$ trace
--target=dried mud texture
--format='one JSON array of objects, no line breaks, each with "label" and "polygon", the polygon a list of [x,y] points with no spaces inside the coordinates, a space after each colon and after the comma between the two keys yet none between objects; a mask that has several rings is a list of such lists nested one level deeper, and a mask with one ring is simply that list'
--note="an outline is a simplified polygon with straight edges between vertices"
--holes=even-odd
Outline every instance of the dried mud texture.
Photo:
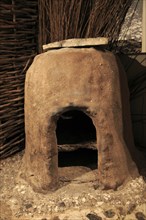
[{"label": "dried mud texture", "polygon": [[[23,151],[21,153],[1,161],[1,167],[0,178],[1,182],[0,187],[0,205],[1,203],[0,211],[0,220],[100,220],[106,220],[110,219],[117,220],[146,220],[146,184],[142,177],[137,178],[120,187],[115,191],[111,190],[105,191],[101,189],[96,183],[94,177],[94,172],[88,170],[88,168],[78,167],[74,168],[78,175],[82,176],[81,172],[84,173],[84,178],[76,179],[75,172],[71,176],[72,168],[67,168],[68,172],[61,170],[60,177],[62,182],[60,187],[57,191],[46,194],[46,195],[34,192],[30,186],[24,181],[19,179],[18,176],[22,161]],[[91,183],[85,177],[85,175],[90,173]]]},{"label": "dried mud texture", "polygon": [[[117,58],[112,53],[105,51],[97,50],[93,48],[64,48],[57,50],[52,50],[36,56],[33,63],[27,72],[25,86],[25,121],[26,143],[25,154],[23,160],[23,164],[21,173],[21,177],[28,181],[35,191],[45,193],[49,190],[57,189],[59,183],[58,176],[58,153],[56,132],[57,122],[60,116],[65,112],[77,110],[81,111],[91,119],[96,130],[97,143],[96,144],[98,151],[98,178],[97,180],[104,189],[115,189],[126,181],[138,177],[138,172],[133,159],[136,163],[136,151],[133,142],[131,130],[128,94],[127,84],[125,74]],[[130,152],[129,155],[128,148]]]}]

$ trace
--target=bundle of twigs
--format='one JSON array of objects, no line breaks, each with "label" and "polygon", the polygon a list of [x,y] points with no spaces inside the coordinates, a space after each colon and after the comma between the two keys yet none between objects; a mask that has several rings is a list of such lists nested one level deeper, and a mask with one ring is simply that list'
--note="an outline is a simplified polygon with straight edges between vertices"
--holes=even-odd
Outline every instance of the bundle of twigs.
[{"label": "bundle of twigs", "polygon": [[24,146],[24,85],[25,73],[31,61],[31,58],[36,54],[37,38],[36,28],[37,16],[37,1],[32,0],[26,1],[14,0],[10,1],[6,0],[1,0],[0,3],[0,156],[5,157],[23,148]]},{"label": "bundle of twigs", "polygon": [[74,38],[101,37],[108,37],[112,43],[117,39],[126,14],[133,0],[119,0],[121,1],[113,0],[112,1],[106,0],[47,0],[39,0],[40,27],[40,45],[46,44],[50,42],[57,41],[65,39]]}]

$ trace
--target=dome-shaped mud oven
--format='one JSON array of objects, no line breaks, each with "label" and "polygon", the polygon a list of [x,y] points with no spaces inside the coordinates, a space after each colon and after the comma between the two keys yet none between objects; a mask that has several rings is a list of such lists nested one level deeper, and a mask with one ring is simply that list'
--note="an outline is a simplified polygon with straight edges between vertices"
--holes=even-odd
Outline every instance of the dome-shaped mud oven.
[{"label": "dome-shaped mud oven", "polygon": [[[88,157],[84,160],[93,159],[96,164],[97,181],[104,188],[110,188],[114,189],[129,179],[139,176],[134,160],[134,147],[131,130],[128,97],[127,83],[125,79],[125,74],[117,58],[110,52],[91,47],[78,48],[64,48],[52,49],[37,56],[28,71],[26,76],[25,89],[25,120],[26,146],[22,168],[22,176],[36,191],[41,192],[57,189],[59,181],[58,175],[59,159],[59,151],[63,152],[66,151],[77,152],[76,156],[83,151]],[[71,162],[70,156],[68,155],[69,166],[74,166]],[[83,154],[80,158],[82,161]]]}]

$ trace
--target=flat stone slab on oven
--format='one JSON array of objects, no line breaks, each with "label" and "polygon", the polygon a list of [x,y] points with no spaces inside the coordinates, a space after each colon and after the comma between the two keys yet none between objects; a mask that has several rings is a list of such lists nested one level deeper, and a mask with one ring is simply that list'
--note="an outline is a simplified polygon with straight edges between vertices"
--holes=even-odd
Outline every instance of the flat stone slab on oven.
[{"label": "flat stone slab on oven", "polygon": [[61,41],[59,41],[51,43],[44,45],[43,46],[43,50],[46,51],[51,49],[64,48],[78,47],[89,46],[94,46],[107,45],[108,43],[108,38],[103,37],[99,37],[97,38],[79,38],[69,39]]}]

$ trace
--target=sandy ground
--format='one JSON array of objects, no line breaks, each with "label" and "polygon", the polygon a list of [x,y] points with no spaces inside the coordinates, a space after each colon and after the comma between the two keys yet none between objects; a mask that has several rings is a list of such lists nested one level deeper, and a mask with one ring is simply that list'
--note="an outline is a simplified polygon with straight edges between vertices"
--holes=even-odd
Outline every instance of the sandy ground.
[{"label": "sandy ground", "polygon": [[43,194],[35,193],[27,183],[19,177],[19,175],[21,168],[21,163],[23,152],[1,161],[0,183],[1,197],[0,196],[1,204],[1,215],[0,220],[16,220],[14,219],[29,220],[33,219],[36,220],[87,220],[126,219],[136,220],[134,219],[145,220],[146,218],[146,184],[142,176],[127,183],[126,185],[119,187],[117,191],[110,190],[106,191],[99,188],[95,176],[96,170],[93,171],[86,167],[77,167],[59,168],[60,176],[60,186],[58,190],[54,192],[51,192],[45,195]]}]

